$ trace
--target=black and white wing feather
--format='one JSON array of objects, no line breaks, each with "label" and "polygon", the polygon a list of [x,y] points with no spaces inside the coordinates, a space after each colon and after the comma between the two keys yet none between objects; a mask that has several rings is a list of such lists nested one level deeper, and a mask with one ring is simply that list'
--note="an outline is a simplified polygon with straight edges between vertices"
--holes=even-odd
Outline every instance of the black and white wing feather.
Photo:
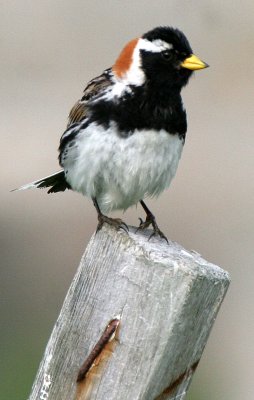
[{"label": "black and white wing feather", "polygon": [[51,175],[24,185],[19,188],[12,190],[13,191],[20,190],[24,190],[38,188],[50,188],[47,193],[53,193],[61,191],[64,191],[71,188],[69,184],[66,182],[63,169],[60,171]]},{"label": "black and white wing feather", "polygon": [[[72,138],[78,133],[80,126],[79,126],[82,122],[87,116],[88,109],[89,105],[89,101],[98,96],[107,88],[112,85],[113,81],[112,80],[113,74],[111,68],[104,71],[101,75],[91,80],[87,85],[83,92],[83,96],[73,107],[70,112],[67,127],[67,129],[63,135],[60,142],[60,151],[68,140],[68,139]],[[23,190],[35,188],[49,188],[48,193],[53,193],[66,190],[71,188],[65,178],[64,171],[62,170],[59,172],[22,186],[19,188],[13,190]]]},{"label": "black and white wing feather", "polygon": [[112,77],[113,77],[112,68],[107,68],[109,69],[104,70],[101,75],[91,80],[84,89],[83,96],[73,107],[70,112],[69,117],[67,128],[71,126],[72,124],[77,123],[81,121],[86,118],[89,104],[89,102],[97,96],[101,94],[102,92],[113,84]]}]

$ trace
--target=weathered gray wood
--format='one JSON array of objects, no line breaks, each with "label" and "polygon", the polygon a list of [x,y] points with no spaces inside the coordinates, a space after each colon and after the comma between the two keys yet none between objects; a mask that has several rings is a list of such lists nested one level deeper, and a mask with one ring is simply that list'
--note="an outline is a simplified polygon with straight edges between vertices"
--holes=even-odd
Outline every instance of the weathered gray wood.
[{"label": "weathered gray wood", "polygon": [[[46,399],[53,400],[150,400],[183,399],[194,371],[200,358],[212,326],[229,284],[229,275],[220,268],[204,260],[199,254],[185,250],[179,244],[154,238],[147,240],[149,232],[136,234],[131,228],[129,235],[124,232],[117,232],[109,227],[103,227],[101,231],[91,239],[64,302],[63,307],[50,338],[30,395],[30,400]],[[97,361],[81,383],[76,383],[79,370],[111,320],[116,317],[121,320],[117,330],[117,337],[107,344],[102,359]]]}]

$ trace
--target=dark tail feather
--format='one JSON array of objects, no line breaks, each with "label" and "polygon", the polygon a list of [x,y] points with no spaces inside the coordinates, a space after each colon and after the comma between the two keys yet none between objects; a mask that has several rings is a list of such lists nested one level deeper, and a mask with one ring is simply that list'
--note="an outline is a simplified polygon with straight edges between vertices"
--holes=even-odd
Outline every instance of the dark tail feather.
[{"label": "dark tail feather", "polygon": [[23,190],[35,188],[47,188],[49,187],[48,193],[53,193],[61,191],[64,191],[71,188],[70,186],[65,179],[64,171],[62,170],[60,171],[47,177],[41,179],[22,186],[19,188],[12,190],[14,191],[19,190]]}]

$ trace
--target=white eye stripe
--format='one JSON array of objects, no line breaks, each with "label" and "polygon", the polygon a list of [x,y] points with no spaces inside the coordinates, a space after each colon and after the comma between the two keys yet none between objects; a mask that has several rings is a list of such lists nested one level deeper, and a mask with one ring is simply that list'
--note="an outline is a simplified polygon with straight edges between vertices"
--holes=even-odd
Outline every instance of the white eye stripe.
[{"label": "white eye stripe", "polygon": [[140,86],[144,84],[146,78],[142,66],[140,50],[148,51],[154,53],[158,53],[172,49],[173,45],[164,41],[160,39],[155,39],[153,42],[143,38],[139,38],[132,54],[132,58],[131,63],[128,69],[120,76],[115,76],[116,80],[116,85],[111,88],[106,92],[105,97],[108,100],[110,100],[116,96],[120,97],[129,90],[130,90],[129,85]]},{"label": "white eye stripe", "polygon": [[172,49],[173,47],[173,45],[166,42],[160,39],[157,39],[153,41],[152,42],[146,39],[141,38],[139,41],[138,46],[140,50],[143,50],[153,52],[159,52]]},{"label": "white eye stripe", "polygon": [[163,49],[161,50],[169,50],[173,48],[173,45],[160,39],[157,39],[152,42],[156,47]]}]

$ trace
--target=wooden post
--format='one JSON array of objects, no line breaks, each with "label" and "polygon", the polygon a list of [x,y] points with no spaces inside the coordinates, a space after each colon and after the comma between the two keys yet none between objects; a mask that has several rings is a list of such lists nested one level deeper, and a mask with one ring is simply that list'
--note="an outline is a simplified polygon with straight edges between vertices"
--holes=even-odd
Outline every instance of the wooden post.
[{"label": "wooden post", "polygon": [[134,228],[130,228],[129,234],[104,226],[90,241],[65,299],[62,309],[50,338],[30,395],[29,400],[152,400],[183,399],[199,361],[217,313],[227,290],[229,283],[229,275],[217,266],[205,261],[199,254],[186,250],[173,241],[168,244],[160,238],[153,238],[148,242],[149,231],[135,234]]}]

